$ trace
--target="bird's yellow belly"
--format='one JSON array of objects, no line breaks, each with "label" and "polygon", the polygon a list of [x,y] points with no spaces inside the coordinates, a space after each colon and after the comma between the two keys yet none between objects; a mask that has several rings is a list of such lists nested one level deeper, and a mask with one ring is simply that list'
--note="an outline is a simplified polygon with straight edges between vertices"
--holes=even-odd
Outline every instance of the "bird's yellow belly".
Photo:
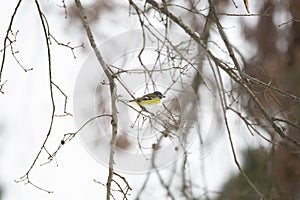
[{"label": "bird's yellow belly", "polygon": [[138,104],[143,106],[146,105],[151,105],[160,104],[160,99],[159,98],[155,98],[155,99],[143,101],[139,101],[137,102]]}]

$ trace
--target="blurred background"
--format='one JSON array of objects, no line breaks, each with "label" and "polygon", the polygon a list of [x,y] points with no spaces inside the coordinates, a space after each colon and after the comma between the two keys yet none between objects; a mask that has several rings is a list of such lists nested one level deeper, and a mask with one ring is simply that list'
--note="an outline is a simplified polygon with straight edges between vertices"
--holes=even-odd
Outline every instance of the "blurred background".
[{"label": "blurred background", "polygon": [[[242,87],[224,74],[224,82],[228,101],[233,103],[233,108],[245,118],[234,113],[228,114],[229,126],[238,161],[244,172],[264,197],[268,199],[300,199],[300,172],[299,147],[295,143],[300,143],[299,130],[300,109],[299,105],[300,49],[300,2],[296,0],[285,1],[281,0],[246,1],[238,0],[220,0],[213,1],[216,7],[216,13],[231,45],[241,64],[243,72],[265,83],[294,95],[295,96],[282,95],[272,88],[251,83],[250,87],[273,120],[277,119],[278,124],[287,136],[294,139],[294,144],[285,137],[280,137],[259,110],[251,98],[244,92]],[[52,152],[56,150],[64,134],[76,131],[77,127],[72,116],[56,117],[50,138],[35,167],[30,174],[31,183],[54,193],[49,194],[24,182],[16,183],[28,170],[40,149],[47,134],[51,115],[51,104],[49,91],[48,62],[44,35],[36,5],[30,1],[21,1],[8,35],[11,46],[7,46],[5,61],[2,71],[0,84],[4,83],[0,97],[0,200],[6,200],[39,198],[46,199],[95,199],[104,198],[106,187],[93,180],[105,184],[108,170],[91,156],[81,144],[80,138],[76,137],[61,148],[51,163],[43,165],[48,161],[47,151]],[[165,184],[157,174],[123,174],[132,188],[128,199],[154,199],[257,199],[261,197],[240,172],[235,162],[228,134],[222,129],[219,137],[210,139],[214,145],[209,154],[203,157],[199,151],[200,142],[195,142],[188,152],[187,166],[184,157],[174,164],[181,170],[170,167],[161,171]],[[47,20],[52,38],[51,51],[53,80],[68,97],[67,111],[73,113],[73,95],[77,77],[83,64],[91,51],[78,16],[78,12],[73,1],[38,2]],[[123,32],[141,28],[140,20],[134,7],[125,1],[100,1],[83,1],[92,28],[98,44]],[[164,5],[182,19],[191,29],[199,34],[209,49],[225,63],[230,63],[230,59],[226,56],[225,47],[214,20],[210,20],[209,2],[189,0],[184,2],[176,1],[162,1]],[[0,34],[1,42],[5,39],[10,22],[18,1],[9,1],[1,6],[0,19],[1,27]],[[164,28],[165,24],[181,32],[179,27],[165,19],[160,12],[139,0],[136,4],[142,7],[146,5],[144,12],[158,28]],[[206,60],[198,63],[201,73],[193,77],[191,84],[199,98],[199,104],[205,104],[205,100],[200,95],[205,83],[201,77],[210,63]],[[57,115],[64,115],[64,98],[58,90],[54,89],[54,97]],[[211,108],[211,113],[217,114],[215,124],[225,124],[221,111]],[[126,140],[120,139],[118,145],[127,148]],[[255,128],[250,132],[244,118]],[[1,63],[3,60],[3,45],[1,51]],[[122,199],[122,195],[116,194],[117,199]]]}]

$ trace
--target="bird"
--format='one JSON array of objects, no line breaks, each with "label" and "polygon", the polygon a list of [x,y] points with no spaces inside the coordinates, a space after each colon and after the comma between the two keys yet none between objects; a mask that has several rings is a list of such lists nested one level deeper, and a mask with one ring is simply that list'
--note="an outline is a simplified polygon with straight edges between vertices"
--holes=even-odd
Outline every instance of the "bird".
[{"label": "bird", "polygon": [[147,106],[160,104],[162,98],[166,98],[166,96],[164,96],[161,92],[157,91],[155,91],[155,92],[147,94],[143,96],[129,101],[130,102],[134,102],[138,104],[141,108],[144,108],[144,106]]}]

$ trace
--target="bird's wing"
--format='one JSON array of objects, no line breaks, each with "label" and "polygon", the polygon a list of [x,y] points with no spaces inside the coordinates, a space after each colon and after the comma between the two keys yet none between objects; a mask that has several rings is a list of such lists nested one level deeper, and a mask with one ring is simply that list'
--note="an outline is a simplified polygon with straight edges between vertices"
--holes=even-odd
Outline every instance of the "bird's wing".
[{"label": "bird's wing", "polygon": [[155,99],[155,96],[147,94],[148,95],[145,95],[141,97],[134,99],[136,100],[131,100],[128,102],[135,102],[133,101],[138,102],[146,100],[151,100]]},{"label": "bird's wing", "polygon": [[154,96],[150,95],[144,95],[146,96],[141,96],[143,97],[137,99],[141,100],[151,100],[155,98]]}]

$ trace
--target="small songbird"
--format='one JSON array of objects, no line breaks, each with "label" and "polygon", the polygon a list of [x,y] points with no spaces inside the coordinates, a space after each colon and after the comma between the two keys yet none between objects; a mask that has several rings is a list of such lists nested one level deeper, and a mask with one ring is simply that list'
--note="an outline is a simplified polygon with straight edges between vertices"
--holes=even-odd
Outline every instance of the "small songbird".
[{"label": "small songbird", "polygon": [[156,91],[155,92],[147,94],[141,97],[137,98],[133,100],[128,101],[131,102],[136,102],[140,107],[144,108],[144,106],[146,106],[160,104],[162,98],[163,98],[167,97],[165,96],[161,93],[162,92]]}]

